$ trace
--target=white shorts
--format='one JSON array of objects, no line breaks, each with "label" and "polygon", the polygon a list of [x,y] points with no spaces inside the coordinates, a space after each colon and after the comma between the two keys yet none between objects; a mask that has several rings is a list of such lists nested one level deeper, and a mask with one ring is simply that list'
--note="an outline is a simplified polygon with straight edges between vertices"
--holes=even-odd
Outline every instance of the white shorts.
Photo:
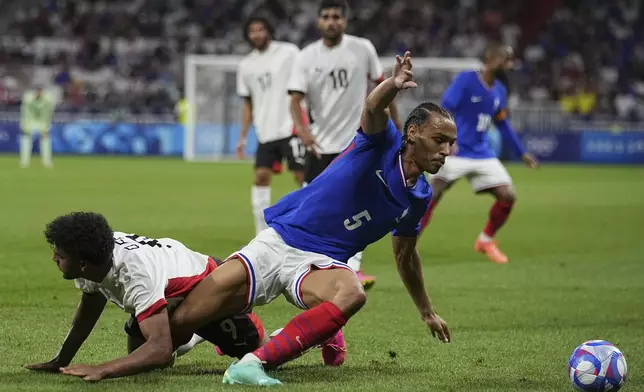
[{"label": "white shorts", "polygon": [[433,176],[446,182],[450,183],[463,177],[467,177],[471,184],[473,191],[478,192],[487,189],[503,185],[512,185],[512,179],[504,166],[497,158],[481,159],[474,159],[455,156],[448,156],[442,168]]},{"label": "white shorts", "polygon": [[286,244],[275,230],[269,227],[261,232],[246,246],[239,251],[232,254],[228,259],[236,257],[241,260],[246,269],[248,278],[247,309],[251,309],[254,304],[259,306],[269,303],[283,294],[289,302],[303,309],[308,309],[302,300],[301,283],[314,266],[318,269],[344,268],[353,271],[347,264],[333,259],[324,255],[300,250]]}]

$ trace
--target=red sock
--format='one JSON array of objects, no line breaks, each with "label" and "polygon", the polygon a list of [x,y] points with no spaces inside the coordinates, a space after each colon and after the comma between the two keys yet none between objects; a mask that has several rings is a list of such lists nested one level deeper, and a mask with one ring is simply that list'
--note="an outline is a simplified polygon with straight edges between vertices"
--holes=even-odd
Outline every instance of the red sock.
[{"label": "red sock", "polygon": [[505,223],[508,218],[513,207],[513,202],[496,201],[492,207],[490,211],[489,219],[483,231],[483,233],[492,238],[500,228]]},{"label": "red sock", "polygon": [[422,219],[420,224],[421,226],[421,233],[429,223],[431,219],[433,212],[434,208],[436,207],[437,203],[436,201],[432,200],[430,203],[429,207]]},{"label": "red sock", "polygon": [[337,306],[330,302],[325,302],[317,306],[295,316],[284,328],[279,334],[275,336],[267,343],[252,353],[269,367],[273,367],[298,357],[311,348],[326,341],[335,335],[346,323],[348,319]]}]

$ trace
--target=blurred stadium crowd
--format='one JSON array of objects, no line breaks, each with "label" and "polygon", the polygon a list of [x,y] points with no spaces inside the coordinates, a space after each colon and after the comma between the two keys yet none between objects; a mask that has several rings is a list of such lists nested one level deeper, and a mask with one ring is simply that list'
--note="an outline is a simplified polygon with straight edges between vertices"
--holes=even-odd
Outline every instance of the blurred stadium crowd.
[{"label": "blurred stadium crowd", "polygon": [[[37,84],[56,85],[63,97],[58,110],[80,113],[102,113],[115,110],[130,113],[172,113],[183,85],[183,56],[187,53],[212,54],[245,54],[249,49],[242,37],[243,19],[259,9],[271,14],[278,23],[277,38],[303,45],[318,38],[316,23],[316,0],[3,0],[0,4],[0,107],[5,110],[17,109],[23,90]],[[644,2],[636,0],[513,0],[350,0],[351,16],[347,32],[369,38],[383,57],[409,48],[415,56],[471,57],[479,55],[488,39],[499,40],[517,49],[516,69],[510,74],[511,100],[515,105],[544,105],[555,102],[566,112],[582,118],[606,119],[613,118],[630,121],[644,120]]]}]

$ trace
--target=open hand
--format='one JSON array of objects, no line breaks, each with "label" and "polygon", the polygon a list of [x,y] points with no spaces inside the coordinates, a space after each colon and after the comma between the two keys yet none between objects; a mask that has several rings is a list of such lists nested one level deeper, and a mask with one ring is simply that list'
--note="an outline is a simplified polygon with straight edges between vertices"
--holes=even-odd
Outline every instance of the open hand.
[{"label": "open hand", "polygon": [[239,159],[243,159],[244,157],[244,153],[246,146],[246,140],[244,139],[240,139],[236,146],[236,154]]},{"label": "open hand", "polygon": [[413,74],[411,70],[412,69],[411,56],[410,52],[407,50],[402,58],[398,55],[396,57],[396,63],[393,74],[394,82],[396,87],[403,90],[417,87],[417,83],[413,81]]},{"label": "open hand", "polygon": [[297,135],[304,146],[309,150],[310,150],[313,155],[317,157],[320,155],[318,151],[319,146],[316,140],[311,131],[305,128],[305,129],[298,131]]},{"label": "open hand", "polygon": [[451,335],[447,325],[445,321],[440,317],[434,313],[431,315],[423,318],[423,319],[429,328],[431,332],[433,337],[436,337],[440,340],[445,343],[449,343],[451,340]]},{"label": "open hand", "polygon": [[24,367],[29,370],[45,372],[60,372],[60,368],[68,365],[68,363],[61,362],[56,358],[55,358],[47,362],[37,364],[25,365]]},{"label": "open hand", "polygon": [[84,381],[99,381],[103,379],[104,375],[102,371],[99,366],[87,365],[80,364],[66,367],[60,368],[60,372],[64,374],[83,378]]},{"label": "open hand", "polygon": [[537,168],[539,167],[539,163],[535,156],[533,154],[529,153],[525,153],[522,157],[523,162],[530,168]]}]

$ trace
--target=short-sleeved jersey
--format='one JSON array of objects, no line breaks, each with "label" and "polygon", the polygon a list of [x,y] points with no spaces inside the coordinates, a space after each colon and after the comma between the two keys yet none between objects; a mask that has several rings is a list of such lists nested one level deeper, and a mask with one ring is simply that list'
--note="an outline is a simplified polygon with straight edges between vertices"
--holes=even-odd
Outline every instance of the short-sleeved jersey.
[{"label": "short-sleeved jersey", "polygon": [[497,79],[491,88],[484,84],[477,71],[467,71],[459,74],[445,92],[442,99],[442,106],[452,112],[456,120],[457,132],[458,156],[476,159],[485,159],[495,157],[494,151],[488,141],[487,133],[493,121],[505,119],[507,115],[506,106],[507,97],[505,87]]},{"label": "short-sleeved jersey", "polygon": [[99,292],[126,312],[131,314],[141,321],[163,308],[167,303],[166,298],[178,297],[187,295],[195,285],[216,268],[215,262],[207,256],[191,250],[181,243],[170,238],[151,239],[133,234],[114,232],[115,247],[113,253],[113,266],[103,281],[99,283],[80,278],[75,280],[76,287],[87,293],[95,293]]},{"label": "short-sleeved jersey", "polygon": [[299,51],[297,46],[286,42],[272,41],[263,53],[255,49],[241,60],[237,74],[237,92],[240,96],[251,99],[253,107],[253,123],[259,143],[265,143],[286,138],[293,134],[293,124],[289,109],[290,101],[287,91],[287,85],[295,59]]},{"label": "short-sleeved jersey", "polygon": [[318,253],[343,262],[390,232],[400,236],[416,236],[419,231],[419,222],[427,209],[432,195],[431,187],[425,177],[421,175],[413,187],[408,187],[402,161],[402,137],[390,119],[386,131],[373,135],[365,135],[360,129],[352,142],[325,171],[307,186],[287,195],[274,205],[265,210],[266,223],[276,230],[286,244],[298,249]]},{"label": "short-sleeved jersey", "polygon": [[368,87],[368,80],[381,81],[383,76],[383,69],[373,44],[367,39],[344,34],[341,43],[329,49],[321,39],[305,47],[298,55],[288,85],[288,91],[305,93],[312,120],[311,130],[320,148],[320,153],[327,154],[339,153],[348,146],[360,124],[360,119]]}]

